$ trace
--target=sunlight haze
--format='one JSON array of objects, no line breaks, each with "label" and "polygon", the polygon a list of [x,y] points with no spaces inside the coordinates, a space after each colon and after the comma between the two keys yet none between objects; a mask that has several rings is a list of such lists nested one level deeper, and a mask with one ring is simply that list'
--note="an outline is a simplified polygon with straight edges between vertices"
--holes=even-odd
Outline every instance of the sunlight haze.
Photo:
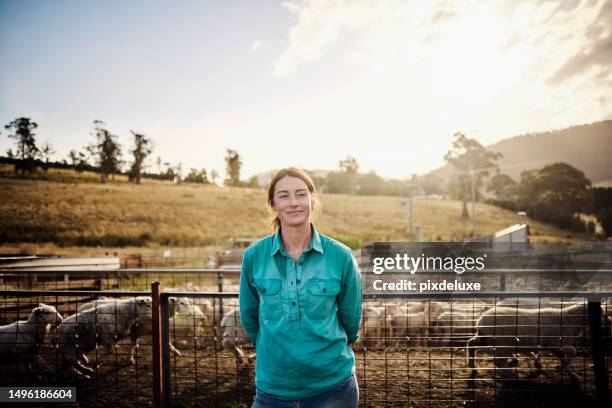
[{"label": "sunlight haze", "polygon": [[125,159],[131,146],[130,128],[154,139],[154,157],[188,168],[217,169],[223,176],[225,148],[237,149],[243,160],[242,178],[291,164],[309,169],[334,169],[347,154],[357,158],[361,171],[375,170],[381,176],[402,178],[441,166],[455,131],[461,131],[487,145],[522,133],[550,130],[612,118],[612,23],[612,1],[380,1],[202,2],[96,1],[0,1],[0,125],[0,153],[14,146],[3,126],[23,115],[38,123],[37,141],[51,143],[56,151],[55,160],[65,159],[70,149],[80,149],[93,140],[92,120],[103,120],[111,132],[120,136]]}]

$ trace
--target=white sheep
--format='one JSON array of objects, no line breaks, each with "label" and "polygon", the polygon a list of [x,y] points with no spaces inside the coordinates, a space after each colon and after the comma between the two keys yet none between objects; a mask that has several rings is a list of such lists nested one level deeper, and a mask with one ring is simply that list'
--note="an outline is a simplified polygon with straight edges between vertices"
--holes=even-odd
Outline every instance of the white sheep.
[{"label": "white sheep", "polygon": [[525,353],[530,352],[534,355],[544,349],[554,352],[560,359],[560,369],[567,370],[572,378],[577,379],[576,374],[569,370],[576,353],[576,345],[580,340],[586,328],[587,318],[584,304],[576,304],[565,308],[552,308],[530,309],[506,307],[494,307],[483,313],[476,323],[476,335],[467,341],[466,350],[468,366],[472,371],[472,378],[476,377],[477,372],[474,365],[475,354],[478,349],[484,347],[494,347],[494,365],[501,370],[502,378],[510,378],[515,377],[507,362],[515,353]]},{"label": "white sheep", "polygon": [[14,358],[21,356],[27,358],[29,374],[33,374],[32,363],[36,360],[37,362],[46,366],[38,354],[39,348],[43,344],[51,326],[56,326],[62,322],[63,318],[58,312],[55,307],[41,303],[33,309],[27,320],[19,321],[6,325],[0,327],[0,361],[9,361]]},{"label": "white sheep", "polygon": [[222,347],[229,349],[236,348],[250,343],[242,324],[240,316],[240,311],[237,307],[236,309],[231,310],[224,315],[220,323],[222,331]]},{"label": "white sheep", "polygon": [[[107,356],[112,353],[112,348],[118,341],[132,335],[131,331],[134,325],[138,320],[145,321],[150,321],[152,313],[152,305],[151,298],[146,296],[112,302],[101,302],[90,308],[77,313],[65,319],[56,329],[55,343],[62,361],[61,368],[64,373],[68,371],[74,375],[83,375],[87,377],[95,372],[92,368],[87,366],[88,361],[84,353],[96,349],[97,344],[101,346],[102,350],[98,352],[100,356],[96,362],[99,366]],[[134,351],[137,346],[137,342],[132,348],[130,354],[133,363]]]},{"label": "white sheep", "polygon": [[[193,305],[189,298],[183,298],[169,297],[169,319],[170,335],[176,334],[175,327],[179,329],[179,333],[183,333],[187,325],[187,316],[194,315],[199,316],[204,315],[198,307]],[[130,337],[132,349],[138,348],[138,341],[142,336],[152,336],[152,315],[140,315],[130,330]],[[78,308],[76,312],[82,312],[102,304],[129,301],[130,298],[116,298],[102,297],[90,302],[85,303]],[[170,351],[179,356],[182,354],[170,341]],[[176,322],[177,315],[181,315],[180,322]]]},{"label": "white sheep", "polygon": [[422,346],[426,345],[429,334],[430,319],[428,313],[423,312],[419,313],[400,313],[388,316],[387,321],[390,334],[389,338],[394,340],[394,346],[398,348],[401,342],[405,340],[407,345],[409,340],[413,340],[416,346]]},{"label": "white sheep", "polygon": [[235,351],[238,358],[240,369],[241,371],[248,368],[255,357],[256,353],[246,355],[242,347],[251,343],[241,322],[239,307],[226,313],[223,317],[220,324],[222,331],[222,346],[227,349]]},{"label": "white sheep", "polygon": [[[381,347],[383,344],[383,340],[386,336],[387,321],[387,317],[385,313],[385,306],[369,305],[364,308],[363,317],[363,323],[360,330],[360,334],[355,346],[359,347],[364,345],[370,347]],[[397,310],[401,310],[401,306],[396,306]]]},{"label": "white sheep", "polygon": [[[170,335],[177,339],[184,341],[198,337],[203,336],[204,330],[208,325],[208,319],[199,305],[194,304],[190,298],[184,297],[179,298],[170,298],[172,303],[172,318],[169,325]],[[171,348],[175,354],[180,355],[180,353],[171,343]]]}]

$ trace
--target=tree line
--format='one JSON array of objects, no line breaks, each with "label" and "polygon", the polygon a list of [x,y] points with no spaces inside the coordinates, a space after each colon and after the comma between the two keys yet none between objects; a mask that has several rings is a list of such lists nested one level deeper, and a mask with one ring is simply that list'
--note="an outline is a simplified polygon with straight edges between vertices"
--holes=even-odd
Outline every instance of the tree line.
[{"label": "tree line", "polygon": [[[51,161],[51,157],[56,153],[50,144],[38,145],[35,131],[38,127],[37,123],[26,117],[21,117],[4,126],[7,136],[15,141],[15,150],[9,148],[5,157],[0,157],[0,162],[13,164],[15,172],[24,177],[26,173],[31,174],[39,167],[46,173],[50,168],[73,169],[80,173],[87,171],[98,173],[103,183],[114,179],[115,175],[127,175],[129,181],[138,185],[143,177],[147,178],[198,183],[216,183],[220,174],[214,169],[209,170],[190,168],[184,176],[181,162],[176,165],[163,161],[159,155],[155,160],[157,172],[148,170],[145,161],[153,153],[154,147],[153,140],[142,133],[131,130],[133,144],[128,151],[129,159],[123,160],[123,147],[118,141],[118,136],[110,132],[102,120],[94,120],[92,133],[94,140],[80,149],[70,151],[65,159],[58,161]],[[240,156],[235,150],[228,149],[226,157],[227,177],[223,183],[230,186],[253,185],[253,180],[249,183],[240,182],[240,170],[242,163]]]},{"label": "tree line", "polygon": [[417,195],[449,197],[462,202],[462,217],[469,217],[467,203],[472,199],[483,201],[514,211],[524,211],[532,218],[555,225],[561,228],[591,234],[595,232],[595,222],[583,220],[580,214],[593,215],[601,225],[606,236],[612,236],[612,188],[595,188],[583,172],[567,163],[554,163],[541,168],[523,172],[518,182],[501,172],[497,162],[503,155],[487,149],[475,140],[458,131],[453,137],[452,145],[443,158],[454,169],[454,173],[447,182],[432,173],[420,176],[414,174],[403,180],[382,178],[373,171],[363,174],[359,172],[359,162],[353,157],[349,156],[338,162],[338,170],[330,172],[324,177],[312,175],[321,190],[330,193],[369,195],[387,195],[404,196]]},{"label": "tree line", "polygon": [[[329,172],[324,177],[310,171],[312,177],[320,190],[328,193],[399,196],[422,195],[446,196],[462,201],[462,217],[469,217],[467,203],[471,200],[484,201],[514,211],[526,211],[530,217],[575,231],[594,233],[595,226],[593,222],[584,221],[579,214],[592,214],[602,226],[607,236],[612,235],[612,188],[594,188],[583,172],[566,163],[554,163],[542,168],[523,172],[518,182],[501,172],[496,162],[503,156],[487,149],[475,140],[458,131],[444,159],[456,172],[445,184],[440,177],[431,174],[420,176],[414,174],[405,179],[383,179],[374,172],[360,173],[358,160],[350,155],[338,162],[338,170]],[[29,118],[21,117],[6,125],[5,129],[9,131],[8,137],[15,140],[15,151],[8,149],[7,158],[22,176],[40,167],[45,171],[50,167],[74,168],[77,172],[94,171],[99,173],[101,182],[106,182],[117,174],[125,174],[131,182],[138,184],[143,177],[199,183],[215,183],[219,176],[216,170],[197,169],[191,168],[184,177],[181,163],[175,166],[156,158],[157,173],[145,171],[145,159],[150,156],[154,148],[152,140],[145,135],[131,130],[133,145],[130,150],[131,160],[122,160],[122,146],[117,142],[118,137],[110,132],[102,121],[95,119],[93,132],[94,140],[79,151],[71,150],[68,156],[69,161],[51,163],[50,158],[55,152],[49,144],[37,145],[34,130],[39,126]],[[223,184],[230,186],[259,188],[258,177],[254,176],[247,182],[241,181],[242,158],[236,150],[227,149],[225,158],[226,174]],[[124,164],[128,167],[126,171],[122,171]]]}]

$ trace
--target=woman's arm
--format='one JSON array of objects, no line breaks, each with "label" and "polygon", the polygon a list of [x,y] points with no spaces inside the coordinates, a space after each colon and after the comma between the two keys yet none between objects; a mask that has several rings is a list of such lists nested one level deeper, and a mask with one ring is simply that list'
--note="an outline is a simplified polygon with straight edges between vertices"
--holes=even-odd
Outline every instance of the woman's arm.
[{"label": "woman's arm", "polygon": [[243,256],[241,271],[239,293],[239,300],[241,320],[247,335],[252,344],[256,346],[256,342],[259,332],[259,296],[253,284],[252,269],[252,263],[249,249],[247,249]]},{"label": "woman's arm", "polygon": [[341,290],[338,296],[338,315],[339,321],[345,330],[349,343],[355,342],[358,338],[361,320],[362,310],[362,292],[361,275],[356,260],[349,250],[344,262],[342,275]]}]

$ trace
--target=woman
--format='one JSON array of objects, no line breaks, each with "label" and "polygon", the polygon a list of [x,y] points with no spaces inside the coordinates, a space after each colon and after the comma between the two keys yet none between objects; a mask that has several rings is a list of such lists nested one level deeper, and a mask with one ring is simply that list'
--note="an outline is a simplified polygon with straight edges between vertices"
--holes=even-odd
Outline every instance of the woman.
[{"label": "woman", "polygon": [[307,408],[357,407],[359,396],[355,373],[355,356],[348,344],[357,340],[361,316],[361,276],[350,248],[318,232],[311,222],[311,216],[318,206],[317,194],[313,182],[304,171],[294,168],[287,168],[275,173],[268,190],[268,203],[276,215],[273,222],[275,233],[260,240],[244,252],[240,283],[240,308],[242,323],[251,342],[256,345],[256,395],[252,408],[271,407],[280,408],[297,406]]}]

